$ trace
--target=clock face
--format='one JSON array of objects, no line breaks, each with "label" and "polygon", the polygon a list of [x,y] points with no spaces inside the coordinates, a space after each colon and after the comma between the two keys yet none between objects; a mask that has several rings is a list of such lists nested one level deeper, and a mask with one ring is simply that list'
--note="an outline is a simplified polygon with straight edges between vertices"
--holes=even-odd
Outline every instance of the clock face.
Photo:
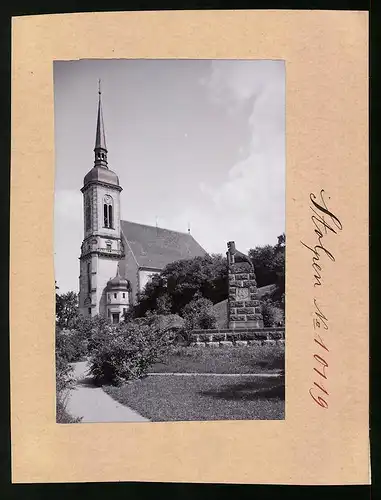
[{"label": "clock face", "polygon": [[249,298],[249,289],[247,288],[236,288],[236,299],[241,301],[244,300],[248,300]]}]

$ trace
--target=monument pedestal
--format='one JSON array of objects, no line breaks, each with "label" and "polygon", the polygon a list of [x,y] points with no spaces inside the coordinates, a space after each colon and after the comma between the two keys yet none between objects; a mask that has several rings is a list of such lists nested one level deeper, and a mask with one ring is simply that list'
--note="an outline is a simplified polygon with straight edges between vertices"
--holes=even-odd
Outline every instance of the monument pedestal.
[{"label": "monument pedestal", "polygon": [[263,320],[260,303],[258,297],[256,279],[254,267],[249,258],[235,249],[234,242],[229,242],[227,255],[228,261],[229,294],[228,303],[228,319],[229,329],[237,330],[242,329],[263,328]]}]

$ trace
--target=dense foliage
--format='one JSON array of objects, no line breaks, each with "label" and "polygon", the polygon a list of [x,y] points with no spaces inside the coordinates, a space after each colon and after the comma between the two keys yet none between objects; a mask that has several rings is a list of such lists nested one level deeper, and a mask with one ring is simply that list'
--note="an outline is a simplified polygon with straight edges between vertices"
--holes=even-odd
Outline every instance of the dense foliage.
[{"label": "dense foliage", "polygon": [[170,312],[176,314],[180,314],[183,309],[193,298],[197,293],[214,303],[220,302],[226,298],[228,292],[227,271],[226,258],[221,255],[210,255],[212,256],[199,257],[174,262],[166,266],[161,274],[154,276],[150,282],[146,285],[144,292],[139,298],[139,302],[135,310],[136,316],[141,317],[148,311],[156,311],[162,314]]},{"label": "dense foliage", "polygon": [[112,331],[107,335],[107,339],[101,336],[97,336],[90,355],[90,370],[97,384],[119,384],[129,380],[143,377],[150,366],[159,360],[162,355],[168,351],[173,342],[173,330],[170,325],[164,325],[156,315],[149,314],[145,317],[120,323],[112,327]]},{"label": "dense foliage", "polygon": [[57,423],[73,423],[78,422],[81,420],[73,417],[66,411],[67,400],[68,394],[74,383],[72,376],[73,370],[68,360],[67,345],[64,344],[62,333],[58,330],[56,333],[56,419]]},{"label": "dense foliage", "polygon": [[[145,288],[144,292],[140,295],[137,306],[129,313],[130,317],[143,317],[149,310],[162,314],[174,313],[183,315],[186,307],[197,297],[202,297],[215,304],[227,298],[228,294],[227,265],[226,258],[219,254],[209,256],[197,257],[192,259],[177,261],[166,266],[161,275],[155,275]],[[274,316],[276,322],[279,322],[279,311],[284,309],[285,279],[285,234],[278,236],[278,241],[276,245],[258,246],[252,249],[248,253],[254,264],[257,282],[257,286],[261,288],[267,285],[275,285],[274,289],[266,295],[264,304],[266,320],[270,327],[271,320],[270,315]]]},{"label": "dense foliage", "polygon": [[284,315],[284,309],[277,306],[271,298],[265,298],[262,302],[262,312],[264,327],[272,327],[277,326],[284,325],[285,316]]},{"label": "dense foliage", "polygon": [[279,307],[284,309],[285,279],[285,235],[283,234],[278,237],[278,242],[275,246],[267,245],[260,247],[257,246],[249,251],[249,256],[252,260],[254,264],[257,282],[257,286],[261,287],[272,284],[276,285],[275,291],[271,295],[271,300]]},{"label": "dense foliage", "polygon": [[[64,329],[68,329],[72,328],[77,320],[79,315],[78,302],[78,294],[72,291],[60,295],[56,291],[56,323],[59,328]],[[57,291],[57,285],[56,288]]]},{"label": "dense foliage", "polygon": [[63,331],[57,328],[56,331],[56,352],[59,352],[61,357],[67,362],[70,363],[82,360],[86,356],[88,344],[87,339],[83,336],[82,332],[75,330],[67,330]]},{"label": "dense foliage", "polygon": [[213,304],[210,300],[205,298],[198,294],[196,294],[194,298],[184,307],[182,314],[185,320],[185,327],[188,332],[195,329],[209,329],[216,328],[216,320],[217,322],[216,314],[213,308]]}]

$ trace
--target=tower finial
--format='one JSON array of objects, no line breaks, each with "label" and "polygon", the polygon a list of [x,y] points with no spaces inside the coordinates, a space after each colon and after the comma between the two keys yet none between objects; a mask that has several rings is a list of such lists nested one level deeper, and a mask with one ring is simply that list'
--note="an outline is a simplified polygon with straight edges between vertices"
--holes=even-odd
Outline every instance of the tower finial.
[{"label": "tower finial", "polygon": [[99,166],[107,168],[107,150],[105,137],[105,133],[103,119],[102,107],[101,94],[101,81],[102,80],[98,79],[98,92],[99,96],[98,101],[98,113],[97,117],[96,138],[94,151],[95,155],[95,162],[94,166],[99,167]]}]

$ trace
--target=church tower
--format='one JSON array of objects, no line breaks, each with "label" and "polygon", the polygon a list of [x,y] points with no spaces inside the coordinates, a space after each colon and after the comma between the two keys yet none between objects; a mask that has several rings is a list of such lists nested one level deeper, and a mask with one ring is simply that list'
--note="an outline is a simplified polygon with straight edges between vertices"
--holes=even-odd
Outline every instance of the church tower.
[{"label": "church tower", "polygon": [[94,165],[84,178],[84,183],[82,188],[84,213],[84,238],[81,246],[79,288],[79,307],[82,314],[87,316],[104,315],[108,314],[107,301],[107,285],[110,279],[117,275],[118,263],[124,256],[124,250],[121,235],[120,212],[120,193],[122,189],[119,184],[118,176],[108,168],[107,151],[102,108],[100,83],[99,86],[98,109],[94,155]]}]

